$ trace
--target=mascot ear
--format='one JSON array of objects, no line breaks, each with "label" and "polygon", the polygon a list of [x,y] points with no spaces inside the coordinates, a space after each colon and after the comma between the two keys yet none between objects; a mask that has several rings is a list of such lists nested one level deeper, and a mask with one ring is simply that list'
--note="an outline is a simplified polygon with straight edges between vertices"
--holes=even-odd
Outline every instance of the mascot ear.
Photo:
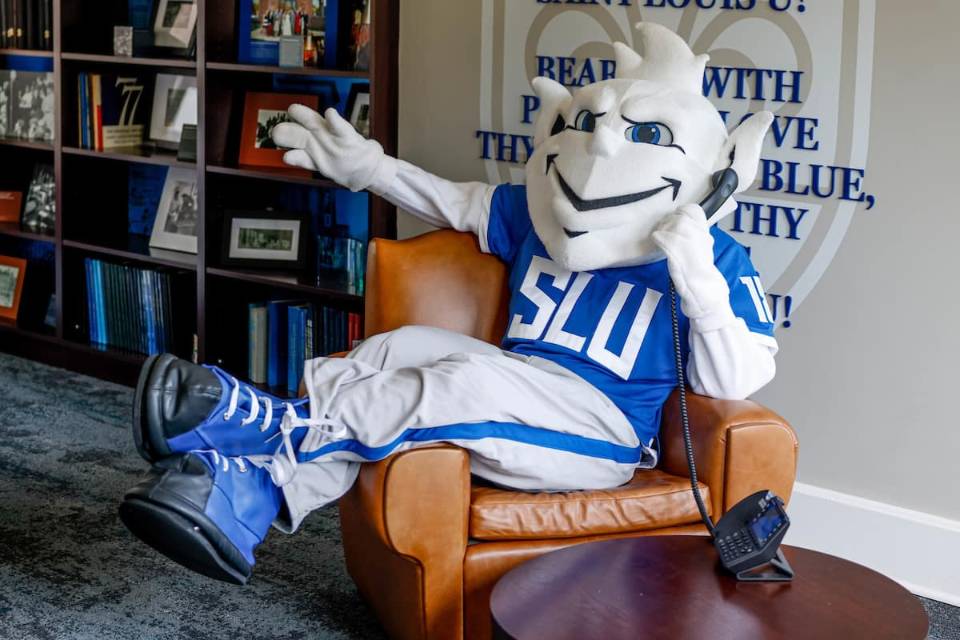
[{"label": "mascot ear", "polygon": [[713,170],[718,171],[731,167],[736,171],[739,181],[736,193],[742,192],[750,187],[756,177],[764,138],[773,119],[772,113],[765,111],[755,114],[740,124],[730,135],[723,147]]},{"label": "mascot ear", "polygon": [[532,82],[533,90],[540,100],[540,107],[535,125],[534,146],[537,147],[551,135],[558,117],[562,117],[572,102],[572,95],[564,86],[553,80],[545,77],[535,77]]}]

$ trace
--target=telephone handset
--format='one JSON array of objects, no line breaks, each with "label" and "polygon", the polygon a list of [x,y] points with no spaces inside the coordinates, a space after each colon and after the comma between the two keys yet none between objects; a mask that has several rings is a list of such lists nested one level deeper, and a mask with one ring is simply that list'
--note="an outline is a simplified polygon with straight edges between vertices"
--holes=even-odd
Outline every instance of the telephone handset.
[{"label": "telephone handset", "polygon": [[[715,524],[707,512],[699,489],[690,432],[675,285],[670,281],[670,294],[675,363],[677,376],[683,437],[693,494],[702,519],[712,537],[723,567],[741,581],[791,581],[794,573],[779,547],[790,523],[782,500],[770,491],[762,490],[740,501]],[[713,191],[700,203],[708,221],[715,215],[723,203],[736,191],[739,181],[735,170],[728,168],[713,174]]]}]

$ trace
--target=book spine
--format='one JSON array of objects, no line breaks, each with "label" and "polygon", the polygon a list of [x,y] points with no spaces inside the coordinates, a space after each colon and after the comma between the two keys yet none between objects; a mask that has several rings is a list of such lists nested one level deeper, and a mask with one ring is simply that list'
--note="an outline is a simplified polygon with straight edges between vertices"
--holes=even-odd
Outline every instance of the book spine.
[{"label": "book spine", "polygon": [[139,285],[142,297],[141,301],[143,321],[145,329],[145,335],[146,353],[151,356],[158,352],[155,350],[153,321],[152,312],[152,298],[149,279],[149,270],[141,270],[139,273]]},{"label": "book spine", "polygon": [[24,35],[24,40],[25,48],[30,49],[37,49],[36,26],[36,15],[35,6],[36,0],[24,0],[25,13],[23,21]]},{"label": "book spine", "polygon": [[84,125],[85,121],[85,104],[86,88],[85,73],[81,72],[77,76],[78,90],[78,143],[81,149],[86,149],[86,134]]},{"label": "book spine", "polygon": [[88,149],[95,150],[94,123],[93,111],[92,86],[92,74],[88,73],[86,79],[85,114],[85,125],[87,133]]},{"label": "book spine", "polygon": [[314,312],[312,306],[307,309],[305,332],[304,360],[313,360],[316,356],[314,329]]},{"label": "book spine", "polygon": [[103,285],[103,275],[102,262],[98,260],[93,261],[94,267],[94,276],[95,302],[98,330],[98,338],[97,343],[103,345],[107,344],[108,338],[108,330],[106,324],[106,315],[104,306]]},{"label": "book spine", "polygon": [[93,105],[94,133],[97,151],[104,151],[103,138],[102,90],[102,77],[99,73],[92,76],[93,86]]},{"label": "book spine", "polygon": [[175,343],[172,293],[171,280],[172,276],[168,273],[162,273],[162,279],[164,298],[164,320],[166,339],[167,337],[168,350],[173,350]]},{"label": "book spine", "polygon": [[43,29],[43,45],[46,50],[53,50],[53,30],[52,26],[53,16],[53,0],[42,0],[44,8]]},{"label": "book spine", "polygon": [[280,302],[271,302],[268,307],[269,355],[268,378],[268,385],[272,388],[283,388],[286,383],[286,334],[287,324],[285,316],[285,304]]},{"label": "book spine", "polygon": [[7,39],[8,20],[7,7],[7,0],[0,0],[0,48],[8,48]]},{"label": "book spine", "polygon": [[90,258],[85,258],[84,261],[87,305],[88,329],[89,340],[91,344],[96,344],[97,338],[95,304],[95,298],[93,286],[93,266]]},{"label": "book spine", "polygon": [[249,305],[248,366],[248,379],[257,384],[263,384],[267,382],[266,375],[266,341],[267,337],[266,316],[266,307],[262,304],[253,303]]},{"label": "book spine", "polygon": [[288,335],[287,352],[288,359],[287,364],[287,390],[290,391],[291,387],[295,387],[295,383],[297,376],[296,367],[298,343],[299,317],[299,308],[295,307],[288,307],[288,326],[287,331]]}]

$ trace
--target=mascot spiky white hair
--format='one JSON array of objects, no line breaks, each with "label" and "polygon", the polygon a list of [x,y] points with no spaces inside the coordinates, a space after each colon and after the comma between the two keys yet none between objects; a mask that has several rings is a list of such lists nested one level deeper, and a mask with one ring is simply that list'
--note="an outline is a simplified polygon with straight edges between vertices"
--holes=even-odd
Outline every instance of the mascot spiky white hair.
[{"label": "mascot spiky white hair", "polygon": [[643,56],[616,44],[617,77],[572,93],[542,77],[532,82],[542,101],[525,186],[450,182],[385,154],[379,143],[362,138],[334,109],[322,115],[299,105],[290,109],[291,122],[278,125],[272,134],[289,164],[318,172],[351,189],[369,189],[432,224],[475,233],[481,248],[509,266],[509,327],[499,347],[459,334],[423,327],[407,327],[368,338],[346,358],[309,359],[303,371],[308,400],[279,399],[242,384],[224,371],[163,356],[146,362],[136,391],[134,437],[143,456],[157,465],[147,480],[127,494],[121,513],[133,532],[174,559],[211,576],[241,583],[249,577],[256,548],[271,524],[294,530],[308,512],[339,498],[356,479],[359,465],[400,450],[444,440],[471,452],[471,472],[499,485],[528,490],[605,489],[627,482],[638,467],[654,467],[662,406],[677,383],[669,282],[674,281],[683,309],[677,320],[689,384],[698,394],[744,399],[774,377],[776,344],[759,277],[744,249],[711,223],[735,207],[730,195],[752,182],[770,114],[755,114],[728,137],[718,113],[700,93],[706,56],[695,56],[681,39],[661,26],[641,24]]},{"label": "mascot spiky white hair", "polygon": [[[700,202],[712,188],[712,175],[732,166],[743,189],[754,180],[763,138],[772,118],[767,112],[748,119],[729,137],[718,112],[700,91],[707,55],[695,56],[681,38],[659,24],[638,24],[644,48],[643,57],[622,43],[615,44],[616,78],[588,86],[573,95],[563,86],[547,78],[534,78],[533,86],[542,103],[534,134],[535,151],[526,167],[531,219],[551,258],[569,269],[577,271],[642,264],[662,257],[652,237],[661,220],[684,204]],[[711,221],[715,222],[735,208],[729,199]]]}]

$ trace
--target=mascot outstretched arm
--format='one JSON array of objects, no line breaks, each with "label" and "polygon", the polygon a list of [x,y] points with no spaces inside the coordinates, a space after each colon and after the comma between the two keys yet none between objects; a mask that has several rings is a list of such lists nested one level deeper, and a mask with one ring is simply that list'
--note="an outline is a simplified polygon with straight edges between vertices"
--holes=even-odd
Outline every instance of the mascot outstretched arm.
[{"label": "mascot outstretched arm", "polygon": [[[289,110],[294,122],[279,125],[272,134],[289,164],[322,173],[351,190],[369,189],[432,224],[475,233],[482,249],[508,264],[510,297],[508,329],[500,347],[430,327],[407,327],[367,339],[346,358],[319,358],[305,363],[306,399],[288,400],[257,391],[216,367],[198,366],[164,354],[145,363],[135,395],[134,437],[141,454],[154,465],[150,475],[125,496],[120,515],[135,534],[179,563],[219,579],[241,583],[250,579],[256,550],[271,525],[292,532],[309,512],[332,502],[351,488],[362,462],[382,459],[395,452],[437,442],[451,442],[469,451],[472,473],[501,486],[530,491],[612,488],[629,480],[637,469],[656,466],[661,407],[676,384],[669,293],[671,280],[681,298],[680,325],[688,379],[696,392],[720,398],[746,398],[773,378],[777,346],[759,277],[744,248],[714,225],[737,204],[714,197],[714,175],[732,169],[740,191],[753,182],[770,113],[755,114],[729,135],[717,111],[700,93],[707,56],[695,56],[679,36],[656,24],[640,24],[643,57],[624,45],[616,45],[617,77],[571,92],[544,77],[533,81],[541,103],[525,186],[450,182],[385,154],[377,142],[364,139],[332,109],[323,115],[298,105]],[[698,203],[710,201],[710,220]]]}]

